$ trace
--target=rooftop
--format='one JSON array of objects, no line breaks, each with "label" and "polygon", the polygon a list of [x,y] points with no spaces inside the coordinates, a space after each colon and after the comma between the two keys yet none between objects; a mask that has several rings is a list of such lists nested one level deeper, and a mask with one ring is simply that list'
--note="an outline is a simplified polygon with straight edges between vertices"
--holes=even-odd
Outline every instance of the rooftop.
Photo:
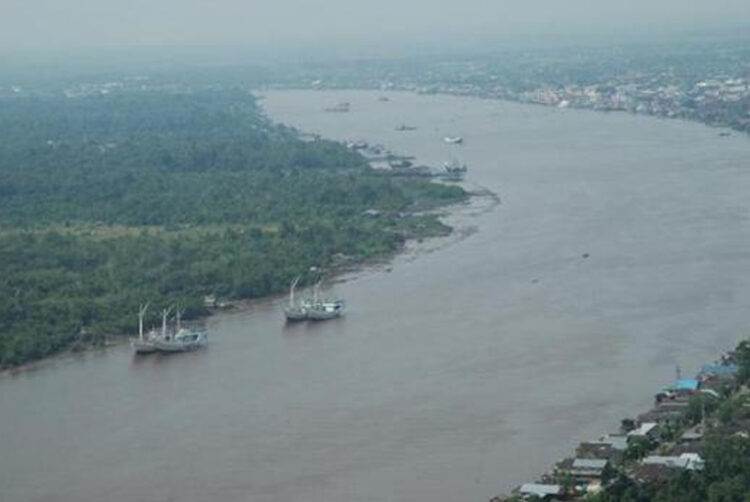
[{"label": "rooftop", "polygon": [[656,428],[658,424],[654,422],[647,422],[641,424],[639,428],[629,432],[627,435],[633,437],[646,436],[650,433]]},{"label": "rooftop", "polygon": [[696,379],[681,379],[674,382],[669,388],[673,390],[680,391],[696,391],[699,386],[699,381]]},{"label": "rooftop", "polygon": [[573,469],[604,469],[608,463],[608,460],[604,459],[583,459],[577,458],[573,460],[572,465]]},{"label": "rooftop", "polygon": [[691,470],[702,470],[704,462],[700,455],[693,453],[684,453],[679,456],[647,456],[641,462],[646,465],[654,464]]},{"label": "rooftop", "polygon": [[711,375],[728,376],[736,374],[738,371],[737,365],[733,364],[705,364],[701,369],[699,375]]},{"label": "rooftop", "polygon": [[519,492],[524,495],[534,495],[540,497],[553,496],[562,494],[562,486],[557,484],[548,484],[526,483],[520,487]]}]

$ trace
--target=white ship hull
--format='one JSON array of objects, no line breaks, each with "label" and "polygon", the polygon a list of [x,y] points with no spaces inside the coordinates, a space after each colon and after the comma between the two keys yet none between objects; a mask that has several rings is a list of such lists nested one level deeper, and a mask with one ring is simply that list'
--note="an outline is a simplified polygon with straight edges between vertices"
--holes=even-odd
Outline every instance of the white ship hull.
[{"label": "white ship hull", "polygon": [[288,322],[297,322],[304,321],[308,319],[308,313],[306,309],[298,308],[289,308],[285,310],[285,317]]},{"label": "white ship hull", "polygon": [[152,342],[143,340],[131,340],[131,346],[136,354],[147,354],[156,352],[156,348]]},{"label": "white ship hull", "polygon": [[186,331],[177,334],[173,337],[161,337],[142,340],[134,340],[130,343],[136,354],[167,353],[187,352],[202,348],[207,345],[207,336],[203,333],[195,333]]}]

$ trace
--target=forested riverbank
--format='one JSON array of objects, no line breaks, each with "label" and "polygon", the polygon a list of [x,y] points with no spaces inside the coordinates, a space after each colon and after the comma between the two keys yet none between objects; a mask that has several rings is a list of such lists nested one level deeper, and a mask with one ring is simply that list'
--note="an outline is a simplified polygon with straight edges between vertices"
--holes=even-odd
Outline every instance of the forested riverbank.
[{"label": "forested riverbank", "polygon": [[444,234],[449,230],[434,216],[415,212],[465,199],[463,189],[417,180],[397,180],[372,173],[363,157],[340,144],[323,140],[303,142],[293,130],[270,122],[262,114],[253,96],[241,90],[207,90],[198,92],[132,92],[77,97],[39,96],[3,99],[0,115],[0,262],[0,367],[10,367],[72,347],[100,343],[108,336],[132,332],[137,304],[148,301],[155,307],[179,302],[190,318],[204,314],[203,296],[210,294],[229,299],[258,297],[283,291],[292,277],[317,266],[325,269],[342,262],[356,262],[397,251],[407,238]]}]

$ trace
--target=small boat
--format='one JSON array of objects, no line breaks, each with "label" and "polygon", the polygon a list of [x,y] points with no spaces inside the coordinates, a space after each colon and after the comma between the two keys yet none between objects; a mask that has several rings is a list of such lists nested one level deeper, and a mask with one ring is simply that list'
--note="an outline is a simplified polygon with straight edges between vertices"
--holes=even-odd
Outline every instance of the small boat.
[{"label": "small boat", "polygon": [[312,304],[307,314],[310,320],[316,321],[333,319],[341,316],[344,311],[344,304],[343,300],[327,300]]},{"label": "small boat", "polygon": [[156,352],[156,348],[153,342],[154,338],[155,339],[159,336],[157,332],[153,331],[147,333],[145,339],[139,339],[131,340],[131,345],[133,349],[136,354],[147,354]]},{"label": "small boat", "polygon": [[354,150],[363,150],[368,148],[369,144],[364,141],[360,140],[358,141],[350,141],[346,143],[347,148]]},{"label": "small boat", "polygon": [[443,166],[444,168],[444,172],[442,176],[444,180],[451,181],[459,181],[463,180],[465,174],[468,170],[466,164],[462,164],[454,159],[449,162],[445,162]]},{"label": "small boat", "polygon": [[143,327],[144,316],[148,309],[149,304],[147,304],[140,306],[138,315],[139,323],[139,335],[137,339],[131,340],[131,346],[136,354],[143,354],[152,353],[156,351],[155,347],[152,341],[158,334],[153,330],[144,336]]},{"label": "small boat", "polygon": [[464,140],[463,139],[462,137],[458,136],[447,136],[443,138],[443,142],[450,144],[462,144]]},{"label": "small boat", "polygon": [[399,159],[388,160],[388,165],[393,169],[406,168],[410,168],[413,164],[410,160],[403,158]]},{"label": "small boat", "polygon": [[323,108],[325,112],[341,113],[350,112],[350,102],[341,102],[331,106]]},{"label": "small boat", "polygon": [[285,307],[284,311],[287,322],[295,322],[311,320],[318,321],[331,319],[339,317],[343,314],[344,308],[344,301],[340,299],[333,299],[319,300],[320,280],[314,287],[313,298],[304,300],[296,304],[294,293],[296,287],[301,277],[297,277],[291,284],[290,289],[289,304]]},{"label": "small boat", "polygon": [[171,308],[162,310],[162,329],[160,333],[153,330],[144,336],[143,331],[143,318],[148,307],[148,304],[139,310],[139,338],[130,342],[136,354],[165,353],[185,352],[199,349],[207,345],[208,340],[206,332],[201,332],[181,327],[181,317],[182,311],[176,311],[176,326],[173,333],[169,333],[167,327],[167,321]]},{"label": "small boat", "polygon": [[173,336],[159,337],[154,342],[155,348],[157,352],[165,352],[169,353],[193,351],[201,348],[207,345],[207,336],[205,332],[200,332],[182,328],[176,332]]},{"label": "small boat", "polygon": [[401,124],[394,129],[397,131],[413,131],[417,129],[417,127],[415,126],[410,126],[405,124]]}]

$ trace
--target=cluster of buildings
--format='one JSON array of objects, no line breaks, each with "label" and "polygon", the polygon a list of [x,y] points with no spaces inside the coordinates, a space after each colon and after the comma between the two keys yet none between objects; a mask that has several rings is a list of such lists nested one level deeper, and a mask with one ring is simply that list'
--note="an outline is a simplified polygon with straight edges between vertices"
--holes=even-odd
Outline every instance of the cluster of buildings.
[{"label": "cluster of buildings", "polygon": [[[680,118],[694,120],[712,125],[729,127],[737,130],[750,132],[750,76],[731,76],[723,75],[702,79],[682,79],[666,75],[648,76],[644,75],[603,78],[595,83],[584,84],[570,83],[547,83],[542,79],[535,83],[513,84],[498,81],[494,75],[480,73],[470,77],[456,79],[445,75],[424,75],[418,78],[373,79],[357,83],[360,87],[411,91],[426,94],[437,93],[498,99],[566,108],[582,108],[603,111],[620,111],[671,118]],[[326,84],[318,79],[316,88],[326,88]],[[337,88],[336,83],[330,83],[328,87]]]},{"label": "cluster of buildings", "polygon": [[[592,440],[581,442],[573,455],[557,463],[551,471],[534,480],[517,487],[510,497],[496,496],[490,502],[502,502],[514,500],[543,500],[548,501],[583,500],[586,496],[605,490],[617,478],[623,476],[638,484],[663,482],[679,471],[700,471],[704,469],[704,434],[709,427],[705,410],[706,403],[716,403],[738,388],[737,379],[738,368],[730,354],[714,364],[705,365],[695,378],[679,378],[656,394],[654,406],[634,419],[624,419],[618,431]],[[750,419],[748,423],[740,424],[736,432],[747,436],[750,432]]]},{"label": "cluster of buildings", "polygon": [[[684,82],[677,84],[659,80],[633,81],[626,78],[588,85],[571,84],[567,85],[543,84],[518,91],[505,86],[485,81],[472,83],[416,85],[408,84],[397,88],[425,93],[442,93],[500,99],[565,108],[582,108],[603,111],[622,111],[671,118],[683,118],[750,132],[750,79],[735,77],[718,77],[698,81],[694,83]],[[389,81],[385,86],[394,87]]]},{"label": "cluster of buildings", "polygon": [[546,86],[520,93],[514,97],[520,101],[553,106],[587,108],[606,111],[622,111],[668,117],[693,119],[712,124],[729,126],[736,129],[750,131],[750,82],[743,78],[719,78],[699,81],[692,85],[634,83],[615,81],[597,85]]},{"label": "cluster of buildings", "polygon": [[732,43],[714,44],[708,43],[687,49],[681,45],[665,47],[656,54],[647,47],[615,48],[542,49],[463,58],[428,58],[403,61],[373,61],[314,72],[315,77],[307,76],[307,84],[317,88],[375,88],[484,97],[562,107],[571,107],[617,111],[688,119],[750,132],[750,52],[743,44]]}]

